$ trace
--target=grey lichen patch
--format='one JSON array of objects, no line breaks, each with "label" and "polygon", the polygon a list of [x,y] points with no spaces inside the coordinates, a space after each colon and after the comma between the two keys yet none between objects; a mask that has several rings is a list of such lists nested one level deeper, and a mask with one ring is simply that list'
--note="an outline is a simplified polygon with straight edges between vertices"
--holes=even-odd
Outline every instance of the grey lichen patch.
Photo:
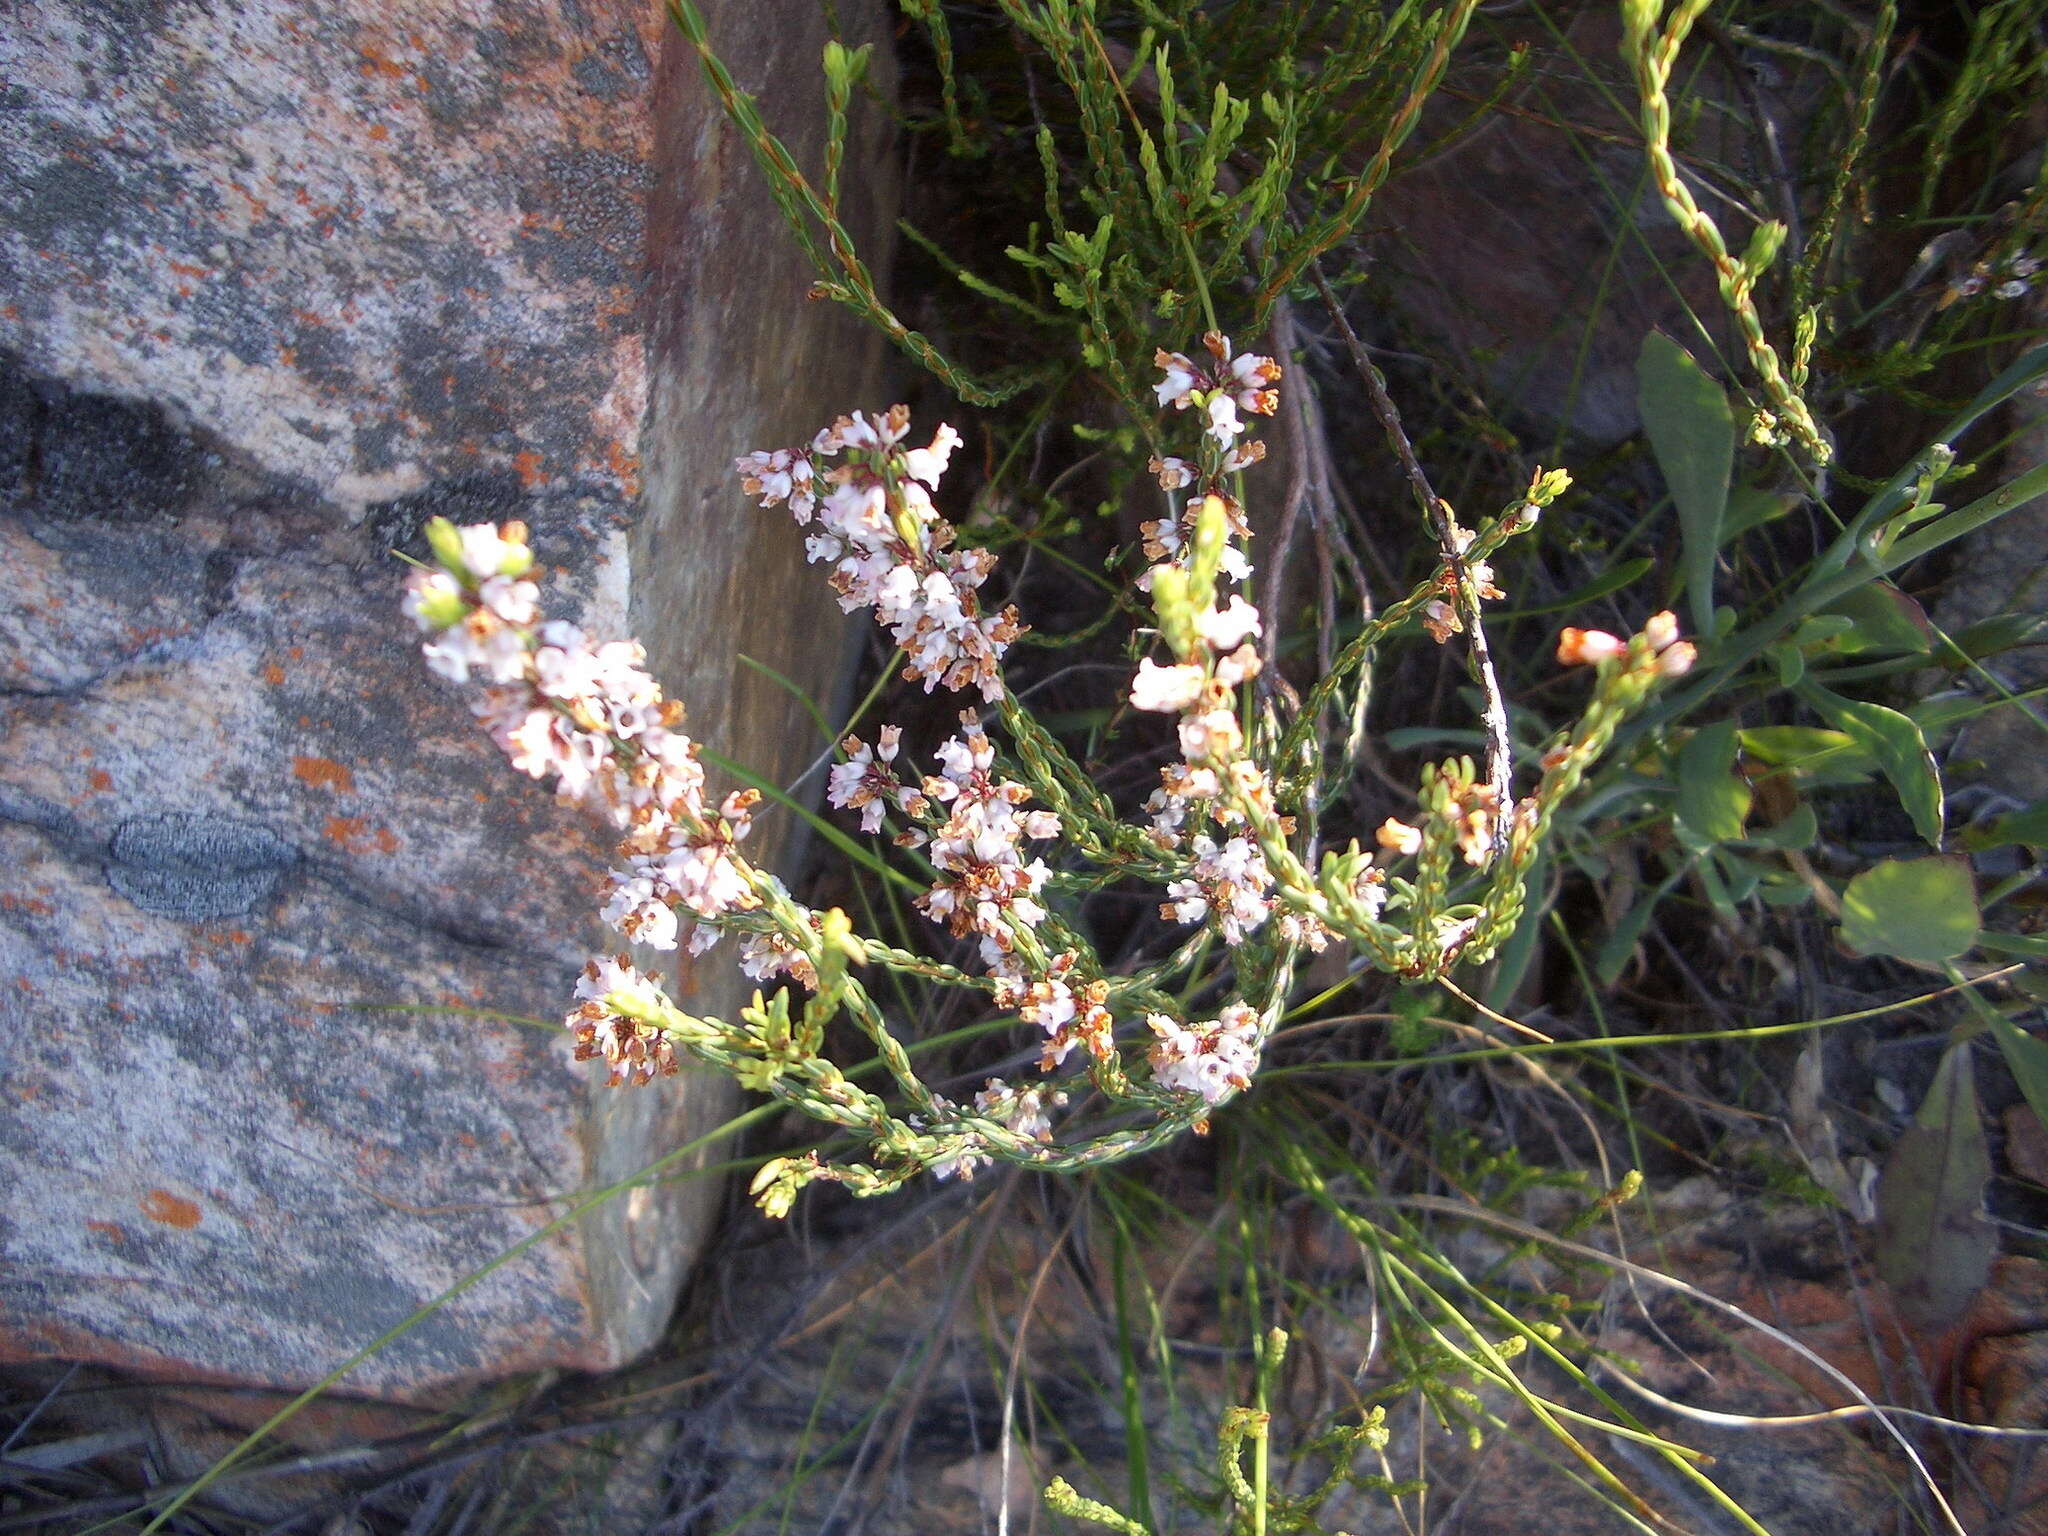
[{"label": "grey lichen patch", "polygon": [[310,0],[228,8],[215,24],[127,27],[90,0],[50,0],[0,36],[0,71],[9,77],[0,140],[0,335],[35,367],[104,391],[163,399],[241,458],[307,483],[345,514],[467,467],[512,468],[529,483],[630,497],[636,489],[644,368],[636,346],[650,118],[641,107],[659,8],[495,4],[464,8],[311,5]]},{"label": "grey lichen patch", "polygon": [[182,513],[191,505],[208,464],[206,452],[156,403],[76,391],[58,380],[29,373],[16,355],[0,348],[0,511],[20,510],[41,519],[126,521]]},{"label": "grey lichen patch", "polygon": [[259,824],[216,815],[181,812],[161,812],[129,818],[118,827],[111,841],[105,872],[109,885],[137,907],[153,914],[197,922],[250,913],[268,902],[299,857],[297,848]]}]

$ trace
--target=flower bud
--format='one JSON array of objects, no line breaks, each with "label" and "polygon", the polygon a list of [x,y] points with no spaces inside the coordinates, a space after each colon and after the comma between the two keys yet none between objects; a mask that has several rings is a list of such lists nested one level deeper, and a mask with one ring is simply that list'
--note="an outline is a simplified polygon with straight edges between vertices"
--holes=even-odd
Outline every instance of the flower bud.
[{"label": "flower bud", "polygon": [[1560,664],[1568,666],[1597,664],[1611,659],[1621,654],[1625,648],[1625,643],[1613,635],[1604,631],[1566,627],[1561,634],[1556,656]]},{"label": "flower bud", "polygon": [[1697,656],[1696,648],[1691,642],[1679,641],[1669,646],[1660,653],[1657,660],[1658,673],[1667,678],[1674,678],[1683,675],[1692,668]]},{"label": "flower bud", "polygon": [[1406,856],[1418,853],[1422,844],[1422,836],[1419,829],[1394,818],[1387,818],[1376,831],[1376,839],[1381,847],[1391,852]]},{"label": "flower bud", "polygon": [[826,910],[819,918],[819,931],[826,947],[837,950],[855,964],[866,963],[866,950],[854,936],[851,920],[841,908],[835,906]]},{"label": "flower bud", "polygon": [[1207,610],[1213,602],[1215,581],[1229,533],[1227,508],[1221,498],[1212,493],[1204,496],[1197,510],[1188,570],[1190,601],[1197,610]]},{"label": "flower bud", "polygon": [[471,601],[450,576],[441,572],[417,572],[410,581],[404,606],[406,611],[425,632],[439,633],[461,621],[470,611]]},{"label": "flower bud", "polygon": [[822,1170],[813,1158],[778,1157],[770,1160],[759,1169],[750,1185],[750,1193],[765,1216],[771,1219],[785,1218],[803,1187],[817,1178]]},{"label": "flower bud", "polygon": [[467,576],[467,568],[464,561],[460,531],[445,517],[435,516],[423,526],[423,534],[436,561],[449,572],[459,577]]},{"label": "flower bud", "polygon": [[1679,625],[1675,614],[1667,610],[1653,615],[1645,622],[1642,633],[1652,650],[1661,653],[1671,646],[1679,637]]},{"label": "flower bud", "polygon": [[1195,624],[1195,608],[1190,598],[1188,573],[1170,563],[1152,568],[1152,600],[1160,631],[1177,657],[1185,658],[1195,650],[1198,639]]}]

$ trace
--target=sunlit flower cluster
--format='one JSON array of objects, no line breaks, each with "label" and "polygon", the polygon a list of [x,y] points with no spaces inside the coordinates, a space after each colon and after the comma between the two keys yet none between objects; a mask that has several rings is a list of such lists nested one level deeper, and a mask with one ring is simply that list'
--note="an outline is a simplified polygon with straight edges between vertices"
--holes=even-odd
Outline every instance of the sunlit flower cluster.
[{"label": "sunlit flower cluster", "polygon": [[[1679,625],[1675,615],[1667,610],[1653,615],[1645,622],[1642,635],[1656,657],[1657,670],[1660,676],[1675,678],[1689,671],[1697,657],[1697,649],[1692,643],[1681,639]],[[1556,656],[1560,664],[1568,666],[1600,664],[1625,655],[1629,642],[1606,631],[1566,627],[1561,632]]]},{"label": "sunlit flower cluster", "polygon": [[[1558,659],[1599,667],[1591,733],[1545,753],[1545,788],[1520,801],[1461,759],[1429,766],[1413,821],[1386,820],[1376,854],[1297,835],[1294,816],[1315,805],[1311,731],[1375,638],[1362,632],[1288,721],[1290,698],[1245,695],[1267,661],[1268,623],[1249,598],[1251,530],[1233,476],[1263,456],[1243,417],[1277,410],[1280,365],[1209,333],[1199,358],[1160,350],[1159,405],[1189,413],[1182,456],[1151,459],[1170,515],[1141,525],[1153,619],[1125,700],[1177,748],[1134,829],[1116,825],[1110,797],[1006,688],[1001,665],[1022,627],[1015,609],[981,610],[993,555],[959,547],[932,499],[960,437],[942,424],[927,447],[907,449],[908,409],[844,416],[804,446],[751,452],[733,462],[746,493],[765,507],[787,504],[848,612],[870,607],[925,689],[975,687],[1011,740],[1005,768],[976,710],[932,754],[929,775],[904,761],[901,727],[845,738],[824,790],[829,804],[920,855],[929,880],[914,904],[957,943],[928,957],[856,933],[843,909],[810,910],[743,855],[759,792],[709,798],[699,752],[632,641],[597,643],[571,623],[542,621],[524,527],[428,525],[438,568],[414,575],[404,601],[436,674],[482,687],[474,712],[517,769],[605,812],[624,833],[602,916],[631,943],[700,952],[728,930],[739,935],[739,969],[765,989],[734,1021],[684,1015],[623,955],[589,962],[566,1020],[578,1060],[603,1060],[614,1085],[675,1073],[683,1049],[835,1126],[856,1129],[878,1153],[873,1165],[779,1158],[755,1184],[764,1209],[778,1215],[817,1177],[876,1194],[921,1170],[966,1179],[993,1158],[1066,1167],[1133,1144],[1128,1127],[1052,1149],[1053,1121],[1067,1093],[990,1079],[964,1110],[921,1082],[864,974],[881,969],[976,988],[1036,1036],[1042,1073],[1079,1063],[1115,1118],[1147,1113],[1202,1128],[1211,1109],[1250,1085],[1297,957],[1343,936],[1386,972],[1423,979],[1497,951],[1518,912],[1452,884],[1456,854],[1512,891],[1539,845],[1549,807],[1611,736],[1614,714],[1695,659],[1668,613],[1630,639],[1568,628]],[[1441,642],[1500,594],[1487,558],[1564,489],[1562,472],[1538,473],[1525,500],[1475,536],[1437,508],[1448,534],[1439,567],[1379,627],[1414,613]],[[1135,953],[1107,966],[1047,891],[1097,892],[1136,875],[1156,884],[1165,920],[1202,929],[1169,956]],[[868,1034],[895,1086],[878,1092],[847,1082],[823,1046],[835,1017]],[[1128,1038],[1119,1049],[1112,999],[1149,1024],[1149,1086]],[[1063,838],[1096,868],[1055,874],[1036,845]],[[1174,1018],[1173,992],[1214,998],[1207,1021]],[[815,993],[795,1018],[784,982]],[[965,949],[978,951],[981,977],[959,970]],[[1389,859],[1417,859],[1413,875],[1389,873]]]},{"label": "sunlit flower cluster", "polygon": [[946,924],[957,937],[978,934],[1003,951],[1012,947],[1012,925],[1034,928],[1046,915],[1037,899],[1051,873],[1041,858],[1026,858],[1021,844],[1059,836],[1058,817],[1048,810],[1021,811],[1031,792],[1026,786],[995,776],[993,747],[971,711],[962,715],[963,733],[936,749],[942,773],[924,778],[921,794],[935,806],[945,807],[944,820],[930,830],[925,852],[942,876],[916,903],[932,919]]},{"label": "sunlit flower cluster", "polygon": [[928,803],[916,788],[897,779],[892,766],[900,750],[901,726],[885,725],[880,728],[876,745],[871,748],[856,736],[849,736],[842,745],[847,759],[832,768],[828,777],[827,801],[836,808],[861,810],[861,831],[872,834],[881,830],[886,812],[893,805],[915,816],[923,814]]},{"label": "sunlit flower cluster", "polygon": [[[455,529],[441,524],[435,551],[444,568],[412,574],[403,609],[429,637],[422,651],[436,673],[461,682],[476,672],[487,685],[471,709],[516,769],[538,780],[554,779],[557,796],[598,807],[624,832],[604,918],[627,939],[659,949],[706,948],[719,934],[709,921],[759,904],[736,848],[748,831],[757,792],[745,790],[707,807],[704,772],[692,740],[678,729],[683,713],[644,669],[644,650],[634,641],[593,644],[579,627],[561,620],[540,623],[525,528],[516,523]],[[615,1082],[638,1081],[675,1068],[667,1040],[603,1007],[608,990],[632,991],[646,982],[619,962],[599,959],[579,986],[579,1006],[568,1018],[582,1057],[603,1057]]]},{"label": "sunlit flower cluster", "polygon": [[1271,894],[1274,879],[1256,842],[1246,836],[1235,836],[1218,845],[1212,838],[1197,835],[1188,846],[1193,856],[1188,877],[1168,883],[1169,901],[1161,905],[1161,916],[1183,924],[1199,923],[1212,916],[1226,944],[1234,946],[1263,925],[1276,903]]},{"label": "sunlit flower cluster", "polygon": [[1205,811],[1227,822],[1241,819],[1233,809],[1218,802],[1222,787],[1214,769],[1191,766],[1184,762],[1175,762],[1161,769],[1161,784],[1144,803],[1143,809],[1150,818],[1150,836],[1154,844],[1166,852],[1180,846],[1189,814],[1200,815]]},{"label": "sunlit flower cluster", "polygon": [[1256,1011],[1245,1003],[1234,1003],[1222,1009],[1218,1020],[1185,1024],[1162,1014],[1151,1014],[1147,1020],[1157,1038],[1149,1054],[1156,1081],[1166,1088],[1194,1093],[1210,1104],[1219,1103],[1230,1091],[1247,1089],[1258,1065],[1259,1019]]},{"label": "sunlit flower cluster", "polygon": [[[951,548],[954,532],[930,500],[960,437],[943,423],[927,448],[905,450],[901,445],[910,425],[908,408],[899,404],[880,414],[852,413],[817,435],[806,448],[756,451],[733,461],[744,489],[765,507],[786,501],[799,524],[815,527],[805,540],[809,559],[832,566],[831,581],[846,612],[870,606],[908,660],[905,675],[932,688],[976,686],[988,701],[1001,697],[1001,657],[1023,628],[1014,606],[986,616],[977,593],[993,570],[993,556],[984,550]],[[844,461],[826,468],[828,461],[843,454]]]},{"label": "sunlit flower cluster", "polygon": [[[1045,1086],[1015,1087],[998,1077],[989,1079],[972,1101],[975,1114],[995,1121],[1026,1140],[1048,1143],[1052,1140],[1052,1115],[1069,1102],[1067,1093]],[[928,1170],[941,1181],[957,1176],[970,1183],[978,1170],[993,1161],[988,1156],[965,1150],[954,1157],[933,1162]],[[957,1108],[943,1097],[933,1095],[934,1104],[943,1111]]]},{"label": "sunlit flower cluster", "polygon": [[[1445,644],[1453,633],[1462,632],[1464,626],[1458,610],[1458,575],[1447,559],[1440,568],[1437,579],[1438,590],[1442,595],[1425,604],[1421,616],[1425,628],[1436,643]],[[1486,561],[1461,559],[1476,537],[1470,529],[1455,527],[1451,536],[1459,555],[1475,601],[1500,599],[1506,594],[1495,584],[1493,568]]]},{"label": "sunlit flower cluster", "polygon": [[661,996],[654,982],[637,971],[625,957],[597,957],[587,963],[574,991],[579,1005],[564,1019],[575,1040],[575,1060],[603,1060],[609,1068],[608,1083],[612,1086],[645,1084],[657,1075],[674,1075],[679,1070],[671,1040],[666,1035],[616,1012],[609,1000],[618,993],[652,1006]]},{"label": "sunlit flower cluster", "polygon": [[1158,349],[1154,362],[1162,371],[1162,380],[1154,386],[1159,406],[1202,410],[1208,418],[1206,432],[1226,450],[1244,430],[1239,411],[1270,415],[1277,409],[1278,391],[1271,387],[1281,377],[1282,367],[1271,358],[1249,353],[1232,355],[1229,338],[1211,330],[1201,339],[1210,359],[1199,363],[1180,353]]},{"label": "sunlit flower cluster", "polygon": [[1039,1067],[1046,1072],[1059,1067],[1078,1044],[1097,1060],[1107,1059],[1113,1049],[1113,1017],[1107,1006],[1108,984],[1100,977],[1085,981],[1074,975],[1080,956],[1071,950],[1053,957],[1044,974],[1033,977],[1014,950],[1001,950],[991,939],[982,940],[983,960],[996,985],[994,997],[997,1006],[1016,1012],[1023,1021],[1042,1030],[1046,1036]]}]

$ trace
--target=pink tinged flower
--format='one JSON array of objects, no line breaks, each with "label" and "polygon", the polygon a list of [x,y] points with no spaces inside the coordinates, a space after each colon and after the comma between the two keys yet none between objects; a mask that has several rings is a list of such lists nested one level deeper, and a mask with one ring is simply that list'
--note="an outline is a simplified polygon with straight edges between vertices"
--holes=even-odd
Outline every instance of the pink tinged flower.
[{"label": "pink tinged flower", "polygon": [[1218,392],[1210,398],[1207,408],[1209,423],[1206,432],[1225,448],[1229,447],[1234,439],[1245,430],[1238,416],[1236,403],[1231,396]]},{"label": "pink tinged flower", "polygon": [[1419,852],[1422,844],[1422,834],[1418,828],[1389,817],[1377,830],[1375,836],[1380,847],[1403,856],[1411,856]]},{"label": "pink tinged flower", "polygon": [[456,683],[468,683],[473,657],[473,648],[467,635],[458,628],[447,631],[443,638],[424,644],[422,654],[430,670],[438,676]]},{"label": "pink tinged flower", "polygon": [[1170,883],[1167,888],[1169,902],[1162,905],[1162,915],[1182,924],[1193,924],[1202,921],[1208,915],[1209,903],[1199,884],[1192,880],[1179,880]]},{"label": "pink tinged flower", "polygon": [[1256,649],[1247,643],[1217,660],[1214,672],[1215,679],[1225,687],[1235,687],[1257,675],[1262,666],[1262,659]]},{"label": "pink tinged flower", "polygon": [[1657,657],[1657,669],[1660,675],[1667,678],[1673,678],[1683,675],[1690,670],[1697,657],[1696,647],[1690,642],[1679,641],[1674,643],[1662,651]]},{"label": "pink tinged flower", "polygon": [[1229,365],[1228,385],[1241,409],[1258,414],[1273,414],[1277,407],[1277,391],[1269,387],[1281,377],[1283,369],[1272,358],[1245,352],[1235,357]]},{"label": "pink tinged flower", "polygon": [[1026,813],[1020,818],[1024,837],[1034,840],[1045,840],[1060,837],[1062,829],[1057,814],[1048,810],[1039,810]]},{"label": "pink tinged flower", "polygon": [[1561,634],[1557,652],[1558,663],[1567,666],[1597,664],[1621,655],[1626,649],[1625,642],[1605,631],[1566,627]]},{"label": "pink tinged flower", "polygon": [[1432,639],[1439,644],[1447,643],[1450,635],[1461,630],[1462,624],[1454,608],[1443,600],[1432,600],[1425,605],[1422,611],[1422,620]]},{"label": "pink tinged flower", "polygon": [[1216,652],[1233,651],[1247,639],[1262,634],[1262,621],[1258,610],[1239,596],[1233,596],[1222,609],[1212,609],[1196,618],[1197,630]]},{"label": "pink tinged flower", "polygon": [[1178,457],[1154,457],[1149,460],[1148,467],[1157,477],[1160,488],[1167,490],[1179,489],[1192,483],[1195,477],[1195,466]]},{"label": "pink tinged flower", "polygon": [[1225,456],[1223,463],[1224,471],[1233,473],[1244,470],[1266,458],[1266,446],[1260,441],[1246,441],[1231,448]]},{"label": "pink tinged flower", "polygon": [[1191,663],[1160,667],[1147,657],[1141,661],[1130,691],[1130,702],[1138,710],[1176,714],[1192,706],[1201,696],[1205,682],[1202,668]]},{"label": "pink tinged flower", "polygon": [[1194,391],[1203,380],[1201,372],[1193,362],[1183,354],[1157,349],[1154,364],[1162,370],[1162,380],[1154,386],[1157,404],[1162,407],[1172,405],[1178,409],[1186,409]]},{"label": "pink tinged flower", "polygon": [[503,539],[496,524],[480,524],[460,528],[459,535],[462,563],[472,577],[479,582],[502,575],[508,563],[526,555],[526,547],[523,542]]},{"label": "pink tinged flower", "polygon": [[520,722],[500,740],[500,745],[507,752],[513,768],[535,779],[541,779],[558,770],[561,751],[554,729],[559,717],[550,709],[536,708],[526,712]]},{"label": "pink tinged flower", "polygon": [[1242,732],[1231,709],[1218,708],[1184,716],[1179,725],[1179,740],[1183,757],[1192,764],[1233,757],[1242,745]]},{"label": "pink tinged flower", "polygon": [[929,488],[936,488],[947,467],[952,453],[961,441],[960,435],[948,424],[940,423],[928,448],[908,450],[903,456],[906,473]]}]

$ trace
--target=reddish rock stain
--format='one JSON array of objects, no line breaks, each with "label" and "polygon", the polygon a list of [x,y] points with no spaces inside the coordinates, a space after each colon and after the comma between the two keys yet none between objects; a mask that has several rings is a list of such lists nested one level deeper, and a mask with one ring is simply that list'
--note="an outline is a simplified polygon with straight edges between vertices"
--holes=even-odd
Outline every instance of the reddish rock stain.
[{"label": "reddish rock stain", "polygon": [[111,791],[113,787],[113,780],[111,774],[104,770],[95,769],[88,774],[88,782],[95,793],[105,793]]},{"label": "reddish rock stain", "polygon": [[157,1222],[181,1230],[193,1230],[202,1221],[202,1212],[198,1204],[161,1189],[151,1189],[141,1199],[139,1207],[144,1215]]}]

